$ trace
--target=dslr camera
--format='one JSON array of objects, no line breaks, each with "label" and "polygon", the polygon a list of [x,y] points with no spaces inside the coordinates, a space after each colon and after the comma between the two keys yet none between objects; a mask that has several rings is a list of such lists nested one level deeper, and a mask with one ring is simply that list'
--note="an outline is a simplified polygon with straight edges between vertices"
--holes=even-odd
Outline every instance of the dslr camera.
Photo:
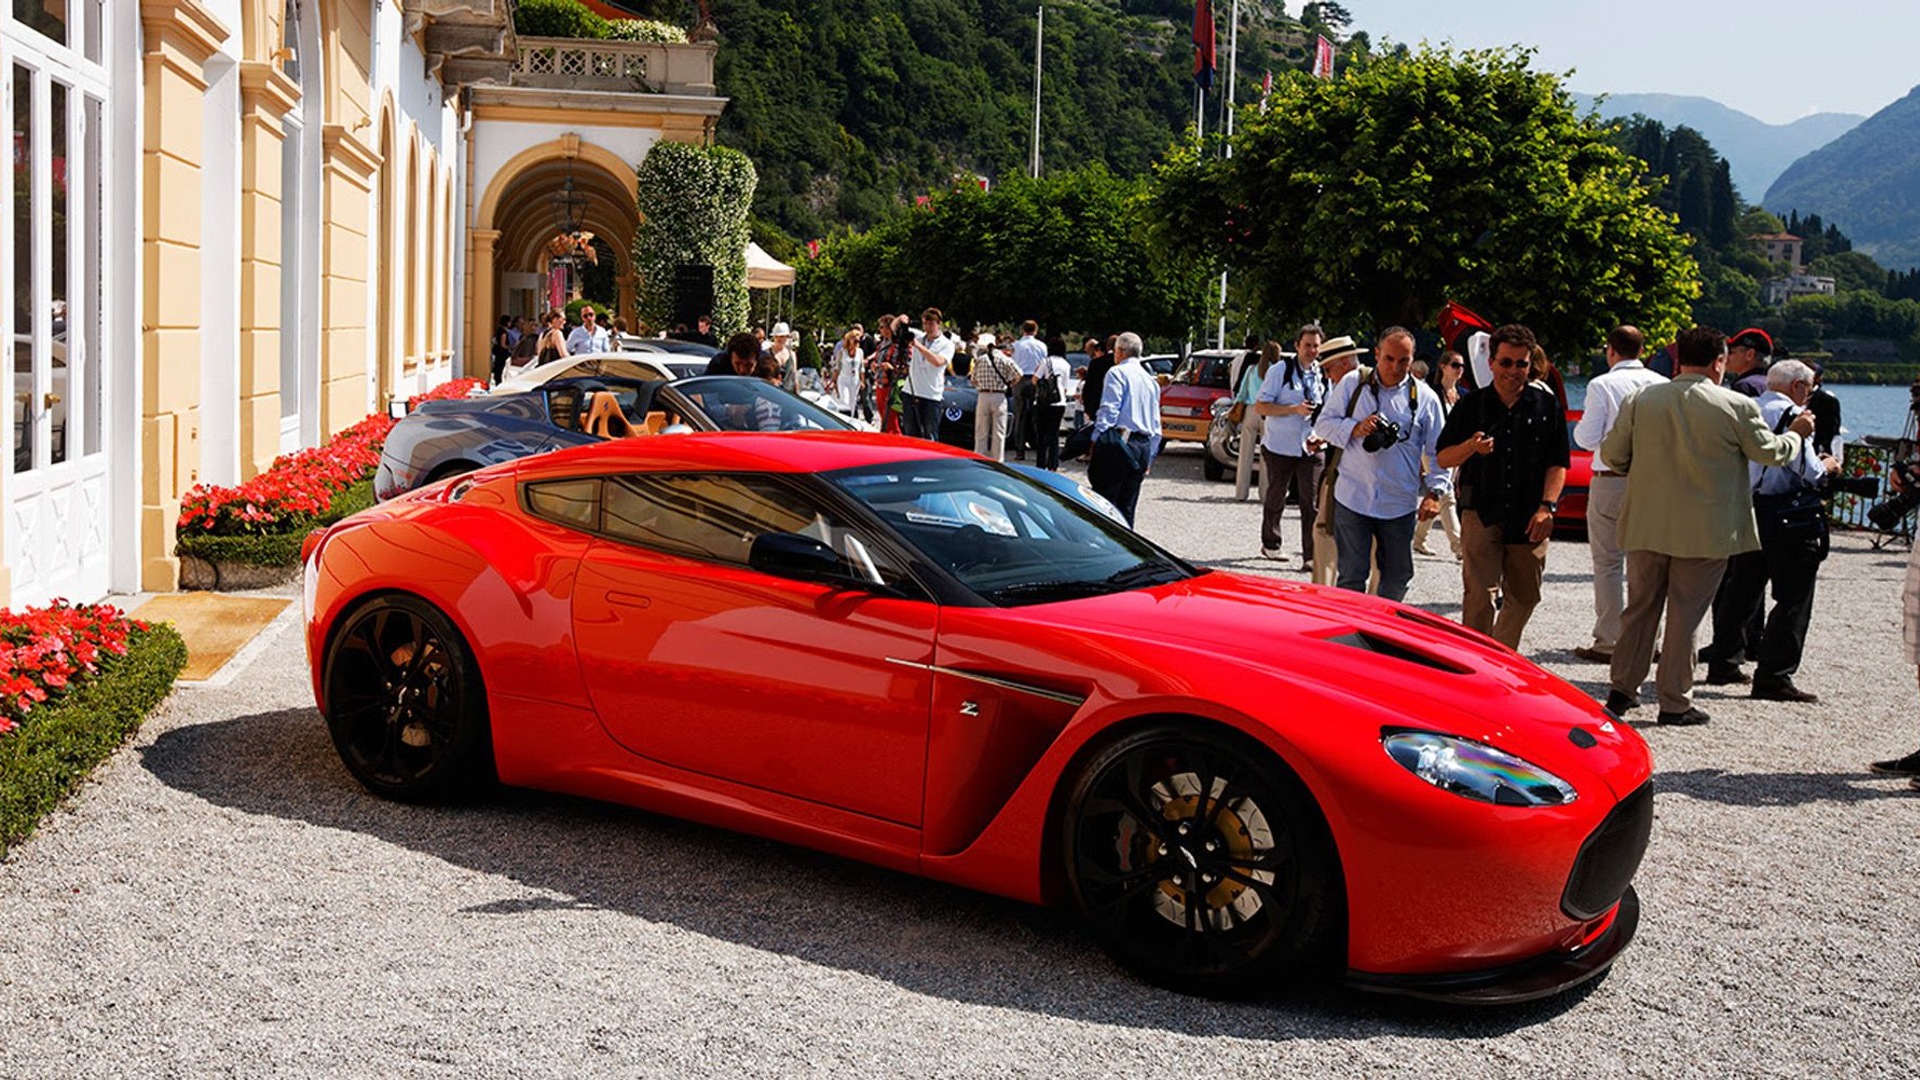
[{"label": "dslr camera", "polygon": [[1892,465],[1892,472],[1898,476],[1901,489],[1868,510],[1867,517],[1874,527],[1883,532],[1895,532],[1903,520],[1920,505],[1920,459],[1913,459]]},{"label": "dslr camera", "polygon": [[1402,431],[1398,425],[1382,416],[1375,414],[1376,426],[1363,440],[1363,449],[1369,452],[1378,452],[1394,445],[1402,439]]}]

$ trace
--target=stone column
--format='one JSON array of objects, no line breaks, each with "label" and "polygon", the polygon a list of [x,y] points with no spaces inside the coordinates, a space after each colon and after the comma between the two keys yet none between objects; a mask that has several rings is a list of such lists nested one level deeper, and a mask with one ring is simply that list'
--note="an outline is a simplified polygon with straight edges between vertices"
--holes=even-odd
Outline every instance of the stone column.
[{"label": "stone column", "polygon": [[321,436],[323,441],[367,416],[366,393],[369,357],[367,272],[372,190],[378,159],[354,132],[337,123],[323,127],[323,199],[322,271]]},{"label": "stone column", "polygon": [[283,191],[283,116],[298,104],[299,87],[272,62],[248,61],[240,65],[241,105],[241,175],[240,300],[240,396],[239,439],[241,477],[252,477],[271,464],[280,451],[281,390],[280,386]]},{"label": "stone column", "polygon": [[140,545],[143,589],[169,592],[178,586],[178,560],[173,554],[182,493],[199,479],[199,405],[201,339],[203,98],[206,91],[205,64],[229,36],[229,30],[194,0],[142,0],[140,11],[143,29],[142,264]]},{"label": "stone column", "polygon": [[470,245],[468,259],[466,306],[469,319],[468,344],[464,354],[464,370],[459,374],[484,379],[490,376],[491,344],[499,313],[496,309],[499,294],[495,271],[495,245],[501,233],[494,229],[473,229],[468,231]]}]

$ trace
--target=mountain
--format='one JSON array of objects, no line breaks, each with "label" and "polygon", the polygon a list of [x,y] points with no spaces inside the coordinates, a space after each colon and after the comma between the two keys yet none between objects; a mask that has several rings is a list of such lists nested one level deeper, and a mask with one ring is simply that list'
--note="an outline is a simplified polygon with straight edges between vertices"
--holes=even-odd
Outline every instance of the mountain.
[{"label": "mountain", "polygon": [[1762,205],[1779,213],[1797,209],[1803,214],[1813,212],[1836,224],[1852,238],[1856,248],[1872,256],[1882,265],[1898,271],[1920,266],[1920,86],[1880,111],[1840,138],[1793,163],[1768,190]]},{"label": "mountain", "polygon": [[[1603,116],[1624,118],[1637,113],[1662,122],[1670,129],[1684,125],[1700,132],[1731,165],[1733,182],[1743,198],[1756,201],[1790,164],[1860,124],[1865,118],[1854,114],[1816,113],[1784,125],[1770,124],[1708,98],[1661,94],[1612,94],[1599,104]],[[1593,106],[1596,100],[1592,95],[1573,94],[1582,109]]]}]

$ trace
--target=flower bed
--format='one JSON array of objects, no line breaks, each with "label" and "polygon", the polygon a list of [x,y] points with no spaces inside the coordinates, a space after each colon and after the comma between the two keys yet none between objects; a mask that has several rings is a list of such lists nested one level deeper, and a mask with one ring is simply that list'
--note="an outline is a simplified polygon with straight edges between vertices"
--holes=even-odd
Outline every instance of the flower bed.
[{"label": "flower bed", "polygon": [[[378,466],[381,448],[395,421],[383,414],[368,416],[323,445],[279,457],[268,470],[237,486],[196,485],[183,497],[176,552],[183,558],[182,585],[189,588],[254,587],[282,579],[297,567],[302,540],[312,529],[333,523],[373,503],[371,480]],[[410,408],[423,401],[463,397],[482,381],[461,378],[410,399]]]},{"label": "flower bed", "polygon": [[128,619],[110,605],[56,605],[19,612],[0,611],[0,858],[136,729],[141,720],[166,696],[186,660],[185,646],[172,627]]}]

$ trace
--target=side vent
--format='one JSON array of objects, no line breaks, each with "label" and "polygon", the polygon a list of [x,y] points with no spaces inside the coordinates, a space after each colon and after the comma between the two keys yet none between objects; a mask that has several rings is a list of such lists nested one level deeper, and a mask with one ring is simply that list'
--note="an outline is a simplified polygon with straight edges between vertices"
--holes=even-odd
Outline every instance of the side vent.
[{"label": "side vent", "polygon": [[1354,630],[1343,634],[1323,638],[1327,642],[1359,649],[1436,670],[1454,674],[1469,674],[1471,669],[1459,664],[1442,660],[1379,635],[1363,630]]}]

